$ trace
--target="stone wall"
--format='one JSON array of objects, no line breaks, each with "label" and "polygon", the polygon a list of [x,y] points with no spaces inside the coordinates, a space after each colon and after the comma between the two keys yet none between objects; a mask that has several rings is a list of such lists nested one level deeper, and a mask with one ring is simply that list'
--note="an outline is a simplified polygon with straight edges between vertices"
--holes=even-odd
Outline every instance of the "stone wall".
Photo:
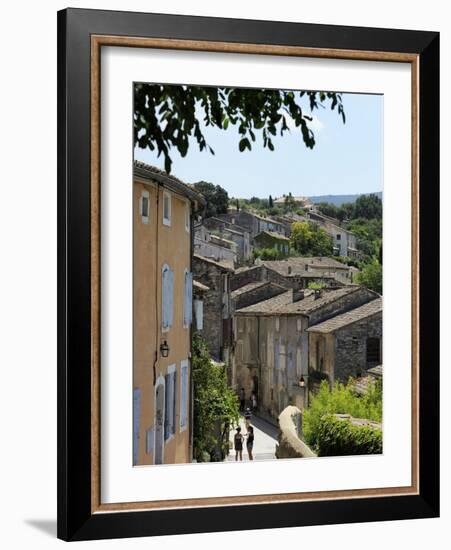
[{"label": "stone wall", "polygon": [[311,458],[316,457],[316,454],[299,438],[295,422],[301,415],[301,411],[296,406],[288,406],[283,410],[279,416],[279,430],[278,443],[276,446],[276,456],[278,459],[289,458]]},{"label": "stone wall", "polygon": [[203,329],[199,332],[206,341],[210,352],[213,358],[219,360],[223,358],[223,349],[224,345],[223,330],[223,317],[224,313],[223,294],[223,278],[226,273],[217,266],[211,263],[200,260],[195,257],[193,260],[193,275],[196,280],[210,288],[203,296]]},{"label": "stone wall", "polygon": [[[350,376],[355,377],[364,374],[369,368],[373,367],[382,362],[382,312],[365,319],[354,323],[335,332],[335,379],[346,382]],[[378,338],[380,345],[380,360],[373,362],[367,362],[367,338]]]}]

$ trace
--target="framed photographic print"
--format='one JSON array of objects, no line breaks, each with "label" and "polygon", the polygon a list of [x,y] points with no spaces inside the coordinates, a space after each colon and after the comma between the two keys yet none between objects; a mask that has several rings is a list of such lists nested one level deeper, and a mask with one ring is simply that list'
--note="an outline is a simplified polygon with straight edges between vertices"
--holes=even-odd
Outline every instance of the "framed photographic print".
[{"label": "framed photographic print", "polygon": [[439,34],[430,32],[70,9],[58,13],[59,357],[58,380],[58,537],[75,540],[431,517],[439,514],[439,445],[438,278]]}]

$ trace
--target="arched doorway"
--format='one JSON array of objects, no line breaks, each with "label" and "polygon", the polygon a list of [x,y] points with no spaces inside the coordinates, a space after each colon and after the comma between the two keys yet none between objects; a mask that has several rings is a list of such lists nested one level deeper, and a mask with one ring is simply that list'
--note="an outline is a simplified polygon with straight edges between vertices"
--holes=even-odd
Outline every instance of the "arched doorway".
[{"label": "arched doorway", "polygon": [[157,380],[155,391],[155,430],[154,453],[154,464],[164,464],[164,425],[165,403],[165,381],[163,376],[160,376]]}]

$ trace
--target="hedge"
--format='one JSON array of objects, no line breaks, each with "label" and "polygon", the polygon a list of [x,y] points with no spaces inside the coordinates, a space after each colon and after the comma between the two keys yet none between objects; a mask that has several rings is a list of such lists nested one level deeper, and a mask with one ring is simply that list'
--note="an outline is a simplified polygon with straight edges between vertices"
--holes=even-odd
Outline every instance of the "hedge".
[{"label": "hedge", "polygon": [[357,455],[378,454],[382,454],[382,430],[368,426],[358,426],[354,425],[348,420],[342,420],[332,415],[325,415],[320,420],[317,438],[317,450],[318,456],[336,456]]}]

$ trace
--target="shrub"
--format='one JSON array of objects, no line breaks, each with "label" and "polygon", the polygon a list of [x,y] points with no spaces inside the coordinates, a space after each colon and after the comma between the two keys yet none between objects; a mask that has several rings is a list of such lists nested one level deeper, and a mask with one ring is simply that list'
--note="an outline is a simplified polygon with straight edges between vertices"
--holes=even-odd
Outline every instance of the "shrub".
[{"label": "shrub", "polygon": [[332,415],[325,415],[320,419],[317,437],[317,444],[316,449],[319,456],[336,456],[378,454],[382,453],[382,434],[381,430],[370,426],[360,426],[354,425],[348,420],[342,420]]},{"label": "shrub", "polygon": [[369,384],[367,392],[362,396],[358,396],[354,391],[352,379],[346,385],[338,382],[337,381],[331,389],[327,381],[322,381],[318,393],[310,396],[310,403],[309,408],[305,410],[303,420],[303,431],[306,443],[312,447],[316,447],[318,443],[318,438],[321,420],[324,415],[337,413],[342,414],[349,414],[354,417],[367,419],[379,422],[382,420],[382,387],[380,382],[374,382]]}]

